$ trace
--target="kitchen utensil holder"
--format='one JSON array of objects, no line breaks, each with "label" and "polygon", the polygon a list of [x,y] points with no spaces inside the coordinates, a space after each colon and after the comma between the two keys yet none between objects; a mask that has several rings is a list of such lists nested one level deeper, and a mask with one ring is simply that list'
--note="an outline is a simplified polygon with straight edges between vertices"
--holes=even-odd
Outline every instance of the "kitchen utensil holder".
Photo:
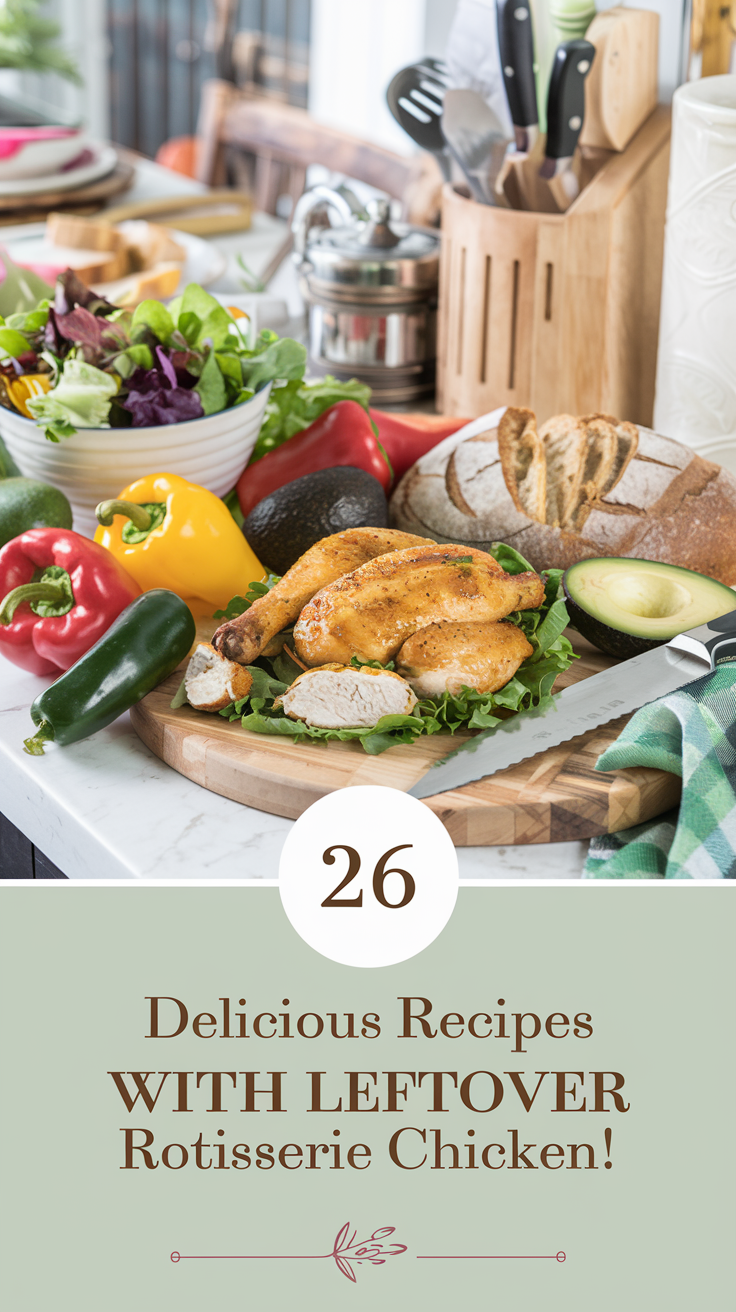
[{"label": "kitchen utensil holder", "polygon": [[598,411],[650,426],[653,410],[669,156],[670,110],[659,105],[622,153],[608,157],[565,214],[532,213],[482,205],[461,195],[449,184],[443,188],[438,355],[438,407],[441,413],[475,415],[502,405],[530,406],[542,420],[561,412],[584,414]]}]

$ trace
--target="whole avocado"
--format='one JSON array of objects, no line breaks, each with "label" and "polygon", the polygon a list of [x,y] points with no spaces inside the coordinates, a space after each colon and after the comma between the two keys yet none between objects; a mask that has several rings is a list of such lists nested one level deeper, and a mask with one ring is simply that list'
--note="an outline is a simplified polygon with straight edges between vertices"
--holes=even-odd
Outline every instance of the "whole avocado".
[{"label": "whole avocado", "polygon": [[49,527],[72,529],[72,513],[70,504],[62,492],[51,486],[35,480],[23,477],[10,477],[0,480],[0,547],[30,529]]},{"label": "whole avocado", "polygon": [[1,437],[0,440],[0,479],[4,479],[17,476],[20,476],[21,472],[17,465],[10,454]]},{"label": "whole avocado", "polygon": [[386,527],[388,523],[388,505],[381,485],[373,476],[360,469],[348,466],[340,466],[317,471],[303,476],[283,486],[264,498],[252,509],[243,526],[243,534],[258,558],[274,573],[283,574],[313,545],[322,538],[355,527]]}]

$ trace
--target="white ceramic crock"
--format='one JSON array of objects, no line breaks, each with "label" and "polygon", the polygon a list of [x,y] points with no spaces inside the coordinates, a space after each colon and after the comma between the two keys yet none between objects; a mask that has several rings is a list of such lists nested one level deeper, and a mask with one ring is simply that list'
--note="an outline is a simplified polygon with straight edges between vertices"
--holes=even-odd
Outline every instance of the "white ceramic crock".
[{"label": "white ceramic crock", "polygon": [[736,473],[736,168],[736,75],[708,77],[679,87],[673,98],[673,125],[654,421],[655,430],[689,445]]},{"label": "white ceramic crock", "polygon": [[175,424],[136,428],[84,429],[56,444],[48,440],[35,422],[0,406],[0,435],[23,475],[51,484],[65,493],[72,507],[75,531],[91,538],[97,526],[94,511],[100,501],[116,497],[130,482],[153,473],[174,473],[223,497],[235,484],[250,457],[260,429],[271,388],[271,384],[240,405],[212,415]]}]

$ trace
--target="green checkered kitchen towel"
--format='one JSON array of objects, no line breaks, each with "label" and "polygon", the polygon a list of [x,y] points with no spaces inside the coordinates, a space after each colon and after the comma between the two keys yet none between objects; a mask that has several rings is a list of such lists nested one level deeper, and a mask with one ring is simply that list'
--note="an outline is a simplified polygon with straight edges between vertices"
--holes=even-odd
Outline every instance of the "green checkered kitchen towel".
[{"label": "green checkered kitchen towel", "polygon": [[597,770],[609,770],[637,766],[657,767],[682,776],[683,788],[680,808],[650,822],[592,840],[583,876],[589,879],[707,879],[736,878],[736,670],[729,664],[673,693],[638,710],[615,743],[598,759]]}]

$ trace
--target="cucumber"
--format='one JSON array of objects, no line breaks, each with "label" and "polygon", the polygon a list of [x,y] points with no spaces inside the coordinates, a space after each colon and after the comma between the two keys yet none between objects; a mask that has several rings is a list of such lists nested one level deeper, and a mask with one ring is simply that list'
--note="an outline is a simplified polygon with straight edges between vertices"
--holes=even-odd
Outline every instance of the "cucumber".
[{"label": "cucumber", "polygon": [[72,512],[69,502],[63,493],[51,486],[35,480],[22,477],[7,477],[0,480],[0,549],[9,541],[30,529],[52,527],[72,529]]}]

